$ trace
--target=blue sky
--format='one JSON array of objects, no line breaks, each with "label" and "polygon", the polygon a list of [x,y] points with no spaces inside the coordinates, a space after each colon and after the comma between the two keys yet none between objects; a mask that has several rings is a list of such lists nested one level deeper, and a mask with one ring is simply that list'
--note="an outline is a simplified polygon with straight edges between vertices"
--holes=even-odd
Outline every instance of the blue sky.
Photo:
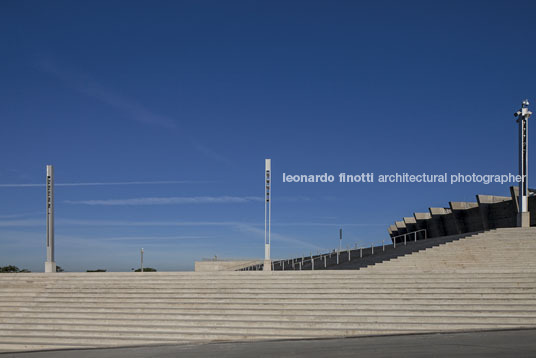
[{"label": "blue sky", "polygon": [[[69,271],[102,268],[124,272],[138,266],[139,248],[145,248],[145,264],[161,270],[192,270],[194,261],[205,257],[252,258],[264,256],[263,159],[271,157],[273,173],[273,258],[298,255],[338,246],[338,227],[344,226],[344,246],[382,241],[391,222],[433,206],[448,206],[448,201],[475,201],[475,193],[508,195],[508,185],[460,184],[282,183],[282,173],[298,174],[347,173],[517,173],[517,130],[513,115],[525,98],[535,102],[535,27],[530,19],[536,8],[532,1],[164,1],[158,2],[128,1],[1,1],[0,6],[0,103],[2,164],[0,168],[0,262],[42,272],[45,255],[45,192],[43,184],[46,164],[55,165],[56,193],[56,262]],[[529,159],[536,154],[530,145]]]}]

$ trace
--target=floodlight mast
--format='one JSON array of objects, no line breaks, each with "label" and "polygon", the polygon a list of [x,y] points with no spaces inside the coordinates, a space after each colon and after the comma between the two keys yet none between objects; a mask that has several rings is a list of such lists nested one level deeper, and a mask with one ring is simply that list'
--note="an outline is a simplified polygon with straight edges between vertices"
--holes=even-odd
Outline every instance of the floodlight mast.
[{"label": "floodlight mast", "polygon": [[271,189],[271,159],[265,159],[265,255],[263,271],[271,271],[272,266],[270,256],[271,232],[271,201],[270,197]]},{"label": "floodlight mast", "polygon": [[529,102],[527,99],[522,102],[522,108],[514,114],[519,125],[519,173],[521,177],[521,181],[519,183],[519,201],[518,205],[519,209],[517,223],[519,227],[530,227],[530,213],[528,210],[528,119],[532,113],[528,108]]}]

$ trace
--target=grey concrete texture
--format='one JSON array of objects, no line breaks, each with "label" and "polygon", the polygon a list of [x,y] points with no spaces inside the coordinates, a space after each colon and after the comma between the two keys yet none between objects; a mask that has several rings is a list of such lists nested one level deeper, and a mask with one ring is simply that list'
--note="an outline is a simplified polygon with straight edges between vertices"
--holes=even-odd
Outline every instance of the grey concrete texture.
[{"label": "grey concrete texture", "polygon": [[451,202],[453,201],[449,202],[449,207],[450,205],[451,210],[465,210],[479,207],[477,202]]},{"label": "grey concrete texture", "polygon": [[[477,202],[449,202],[449,208],[435,207],[429,208],[429,213],[414,213],[415,224],[405,216],[402,222],[405,223],[404,230],[399,224],[400,229],[396,232],[392,229],[388,230],[391,238],[404,233],[409,233],[416,230],[427,229],[427,237],[438,237],[463,233],[500,228],[514,227],[518,226],[518,205],[517,200],[519,191],[517,187],[510,187],[510,197],[506,196],[484,195],[476,195]],[[530,216],[530,226],[536,226],[536,197],[534,189],[529,189],[533,194],[529,198],[529,212],[535,213]]]},{"label": "grey concrete texture", "polygon": [[406,226],[406,231],[409,232],[413,232],[417,230],[417,225],[416,221],[414,217],[404,217],[403,220]]},{"label": "grey concrete texture", "polygon": [[48,351],[0,354],[1,358],[134,358],[149,357],[170,358],[180,357],[184,358],[193,357],[234,357],[238,358],[291,357],[321,358],[328,357],[365,357],[369,358],[390,357],[412,358],[427,357],[483,357],[487,358],[512,357],[536,357],[536,330],[490,331],[458,333],[370,337],[312,340],[295,340],[235,343],[189,344],[105,349]]},{"label": "grey concrete texture", "polygon": [[404,217],[403,220],[406,225],[411,224],[416,224],[416,219],[413,217]]},{"label": "grey concrete texture", "polygon": [[[459,236],[419,251],[409,248],[437,243],[445,238],[416,241],[403,247],[407,253],[363,269],[301,271],[241,272],[71,273],[53,274],[36,273],[0,275],[0,350],[23,350],[124,346],[157,344],[204,343],[211,341],[252,341],[382,335],[478,330],[536,328],[536,228],[503,228],[463,238]],[[356,259],[357,263],[396,253],[387,251],[373,254]]]},{"label": "grey concrete texture", "polygon": [[227,271],[235,271],[242,268],[263,263],[263,260],[206,260],[202,261],[195,261],[194,271],[199,272]]},{"label": "grey concrete texture", "polygon": [[431,214],[429,212],[427,213],[414,213],[414,216],[417,221],[422,220],[426,220],[431,218]]}]

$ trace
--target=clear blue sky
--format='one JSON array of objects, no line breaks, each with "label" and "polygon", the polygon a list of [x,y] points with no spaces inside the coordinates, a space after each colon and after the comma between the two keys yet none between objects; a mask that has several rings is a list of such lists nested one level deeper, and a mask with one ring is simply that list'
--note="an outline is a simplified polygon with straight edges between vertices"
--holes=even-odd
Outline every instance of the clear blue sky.
[{"label": "clear blue sky", "polygon": [[[205,257],[248,258],[263,257],[263,192],[264,158],[273,158],[273,257],[285,257],[337,246],[338,226],[344,225],[344,246],[356,243],[363,245],[387,238],[388,224],[431,206],[448,206],[448,201],[475,201],[475,193],[508,195],[507,184],[309,184],[281,183],[282,172],[295,174],[382,173],[517,173],[517,129],[513,116],[524,97],[536,102],[534,1],[263,1],[6,1],[0,2],[0,115],[2,126],[0,133],[0,196],[0,266],[10,264],[42,272],[45,259],[45,187],[20,185],[45,183],[45,165],[54,164],[56,177],[56,262],[69,272],[97,268],[125,271],[137,266],[140,247],[145,247],[145,264],[161,270],[193,270],[193,261]],[[102,183],[98,185],[59,186],[66,184]],[[530,158],[535,157],[535,145],[530,145]]]}]

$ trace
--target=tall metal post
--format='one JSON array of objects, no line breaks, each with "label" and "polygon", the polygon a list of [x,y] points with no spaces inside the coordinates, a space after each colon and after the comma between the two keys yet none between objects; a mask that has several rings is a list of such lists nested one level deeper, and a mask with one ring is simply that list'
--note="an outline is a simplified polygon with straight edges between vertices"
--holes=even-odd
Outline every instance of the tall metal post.
[{"label": "tall metal post", "polygon": [[143,272],[144,272],[143,265],[143,258],[144,250],[145,249],[141,248],[140,257],[140,271]]},{"label": "tall metal post", "polygon": [[271,191],[271,159],[265,159],[265,250],[264,271],[271,271],[270,247],[271,241],[271,201],[270,197]]},{"label": "tall metal post", "polygon": [[530,227],[530,213],[528,210],[528,127],[528,119],[532,113],[528,110],[529,100],[523,100],[521,109],[514,114],[519,125],[519,173],[521,177],[521,181],[519,183],[519,201],[518,205],[519,209],[517,222],[519,227]]},{"label": "tall metal post", "polygon": [[54,180],[53,165],[47,165],[46,168],[46,237],[46,243],[47,259],[45,263],[45,273],[56,273],[56,264],[54,260]]},{"label": "tall metal post", "polygon": [[341,251],[342,239],[342,228],[340,228],[339,233],[339,252]]}]

